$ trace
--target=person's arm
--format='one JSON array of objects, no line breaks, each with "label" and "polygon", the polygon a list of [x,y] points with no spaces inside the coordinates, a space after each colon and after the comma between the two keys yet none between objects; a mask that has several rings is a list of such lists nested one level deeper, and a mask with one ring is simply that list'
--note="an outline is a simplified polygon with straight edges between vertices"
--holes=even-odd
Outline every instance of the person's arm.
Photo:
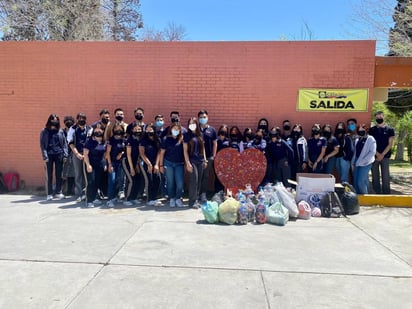
[{"label": "person's arm", "polygon": [[189,173],[192,173],[193,171],[193,167],[190,162],[189,158],[188,149],[188,145],[185,141],[183,144],[183,151],[185,163],[186,169]]},{"label": "person's arm", "polygon": [[321,152],[320,153],[318,157],[314,163],[313,161],[313,170],[316,170],[316,168],[319,162],[321,162],[325,154],[326,150],[326,146],[322,146]]},{"label": "person's arm", "polygon": [[377,161],[382,161],[387,153],[390,151],[393,145],[394,140],[394,136],[390,136],[388,140],[388,144],[385,148],[382,153],[380,153],[376,152],[376,157]]},{"label": "person's arm", "polygon": [[112,173],[113,172],[113,168],[110,154],[112,146],[109,144],[107,144],[106,152],[105,157],[106,155],[107,164],[107,168],[109,173]]},{"label": "person's arm", "polygon": [[325,156],[324,157],[323,159],[326,164],[328,160],[336,155],[339,151],[339,145],[338,145],[336,146],[335,146],[333,151],[329,154]]},{"label": "person's arm", "polygon": [[94,170],[93,169],[90,163],[89,158],[89,149],[85,148],[84,149],[84,154],[83,152],[84,158],[84,160],[86,167],[87,172],[90,173]]},{"label": "person's arm", "polygon": [[162,148],[160,151],[159,156],[159,169],[160,173],[164,174],[164,161],[165,149]]},{"label": "person's arm", "polygon": [[216,158],[217,150],[217,139],[215,139],[214,141],[213,139],[212,154],[212,160],[214,160],[215,156]]},{"label": "person's arm", "polygon": [[133,164],[132,158],[131,153],[132,155],[132,147],[129,145],[127,145],[126,148],[126,156],[130,169],[130,173],[132,177],[135,176],[136,172],[135,167]]}]

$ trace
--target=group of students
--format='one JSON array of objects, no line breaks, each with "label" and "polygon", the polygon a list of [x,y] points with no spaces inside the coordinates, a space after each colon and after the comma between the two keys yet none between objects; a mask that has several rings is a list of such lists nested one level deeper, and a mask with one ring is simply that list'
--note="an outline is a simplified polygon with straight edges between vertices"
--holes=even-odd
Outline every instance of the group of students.
[{"label": "group of students", "polygon": [[[219,151],[225,148],[234,148],[241,152],[249,147],[264,152],[267,162],[267,170],[263,183],[282,181],[286,187],[290,187],[288,179],[296,179],[296,174],[301,172],[322,173],[336,173],[342,182],[352,179],[357,193],[368,194],[369,172],[372,168],[372,182],[375,193],[390,194],[389,161],[395,131],[384,122],[384,114],[380,112],[375,113],[376,125],[369,129],[365,124],[357,125],[356,119],[351,118],[344,122],[338,122],[334,128],[330,124],[312,126],[310,137],[306,139],[301,124],[291,125],[289,120],[283,121],[282,127],[269,127],[268,119],[263,118],[258,121],[257,129],[247,128],[242,133],[238,126],[221,125],[217,131],[210,124],[207,110],[200,110],[196,117],[190,117],[183,127],[178,110],[170,112],[170,124],[166,127],[163,115],[157,115],[152,123],[144,124],[144,109],[139,107],[134,110],[135,121],[129,124],[124,123],[124,111],[118,107],[114,112],[114,120],[110,121],[110,112],[105,109],[100,112],[100,119],[88,126],[86,114],[80,112],[75,119],[69,115],[64,117],[64,128],[60,128],[60,119],[55,113],[49,116],[40,136],[40,146],[45,164],[47,184],[47,200],[58,199],[74,194],[78,203],[85,199],[87,207],[103,205],[103,197],[107,197],[106,207],[113,207],[119,201],[125,206],[140,205],[146,193],[148,206],[163,205],[159,197],[168,197],[169,207],[184,207],[182,199],[186,171],[187,177],[189,207],[198,208],[207,198],[207,192],[218,192],[224,187],[215,176],[214,190],[210,190],[210,179],[214,172],[214,159]],[[53,174],[56,179],[53,187]]]}]

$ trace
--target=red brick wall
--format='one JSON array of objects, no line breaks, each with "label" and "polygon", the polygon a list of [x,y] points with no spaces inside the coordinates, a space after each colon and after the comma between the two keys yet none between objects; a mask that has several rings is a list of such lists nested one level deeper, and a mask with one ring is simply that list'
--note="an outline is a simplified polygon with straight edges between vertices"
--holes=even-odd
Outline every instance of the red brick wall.
[{"label": "red brick wall", "polygon": [[301,123],[307,131],[314,122],[335,124],[339,120],[355,117],[364,122],[369,121],[369,113],[317,113],[296,111],[297,92],[299,88],[370,88],[370,105],[373,95],[375,41],[304,41],[300,42],[69,42],[0,42],[0,99],[2,119],[0,123],[0,172],[18,171],[28,186],[35,186],[44,184],[42,160],[39,148],[39,134],[50,113],[57,113],[62,119],[64,115],[75,115],[81,111],[87,114],[89,122],[97,120],[99,109],[121,107],[126,111],[126,121],[133,121],[133,109],[138,106],[145,108],[145,121],[149,123],[158,112],[168,117],[171,110],[180,110],[184,124],[188,118],[204,108],[208,109],[211,124],[217,127],[221,124],[237,125],[243,130],[247,125],[256,128],[258,119],[262,117],[269,118],[270,126],[280,125],[282,120],[289,119],[294,123]]}]

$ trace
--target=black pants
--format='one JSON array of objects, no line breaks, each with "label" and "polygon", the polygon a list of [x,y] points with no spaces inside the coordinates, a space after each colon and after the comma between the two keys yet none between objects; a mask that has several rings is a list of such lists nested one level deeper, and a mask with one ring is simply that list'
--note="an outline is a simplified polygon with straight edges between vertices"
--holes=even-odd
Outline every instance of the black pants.
[{"label": "black pants", "polygon": [[46,179],[47,185],[46,187],[47,191],[47,195],[53,195],[53,174],[55,168],[55,184],[56,182],[55,190],[54,194],[58,194],[62,193],[62,181],[63,159],[63,154],[57,154],[55,155],[49,155],[49,158],[47,163],[46,164]]},{"label": "black pants", "polygon": [[84,168],[86,183],[86,202],[89,203],[93,202],[97,197],[97,190],[102,188],[102,181],[104,178],[104,163],[103,163],[98,166],[92,166],[92,172],[88,173],[86,169],[86,166],[84,164]]}]

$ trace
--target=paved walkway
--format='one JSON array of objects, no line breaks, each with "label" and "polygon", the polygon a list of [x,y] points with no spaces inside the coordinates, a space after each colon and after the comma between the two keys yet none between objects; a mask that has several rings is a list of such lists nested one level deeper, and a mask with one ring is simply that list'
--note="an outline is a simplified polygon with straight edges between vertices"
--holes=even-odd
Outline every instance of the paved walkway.
[{"label": "paved walkway", "polygon": [[200,210],[159,208],[150,207],[109,209],[82,209],[72,200],[48,203],[28,195],[0,195],[0,308],[226,308],[412,308],[412,208],[362,208],[360,215],[337,219],[315,218],[290,222],[284,227],[248,224],[244,226],[210,225],[205,223]]}]

